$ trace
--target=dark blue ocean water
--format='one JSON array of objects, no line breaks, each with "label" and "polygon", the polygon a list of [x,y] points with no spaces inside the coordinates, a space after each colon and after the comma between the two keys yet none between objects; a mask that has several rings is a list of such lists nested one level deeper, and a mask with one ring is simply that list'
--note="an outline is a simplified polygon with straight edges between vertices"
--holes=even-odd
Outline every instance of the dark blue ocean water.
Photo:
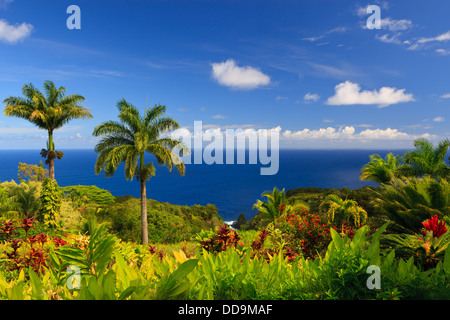
[{"label": "dark blue ocean water", "polygon": [[[407,150],[376,151],[372,150],[280,150],[279,157],[279,172],[275,175],[260,175],[261,164],[252,165],[248,164],[221,165],[191,164],[186,165],[186,176],[179,176],[176,170],[169,172],[165,167],[157,167],[157,173],[147,184],[147,196],[158,201],[184,205],[191,205],[196,204],[205,205],[209,203],[216,205],[225,221],[235,220],[240,213],[244,213],[249,220],[256,213],[251,207],[265,190],[272,190],[274,186],[279,188],[292,189],[299,187],[339,188],[346,187],[353,189],[373,184],[359,181],[360,168],[369,161],[369,155],[376,153],[384,157],[389,152],[401,154]],[[94,185],[108,190],[115,196],[131,195],[136,197],[140,197],[140,186],[136,180],[126,181],[124,177],[123,166],[119,168],[114,177],[110,178],[94,174],[94,166],[97,154],[92,150],[64,150],[64,159],[55,161],[55,175],[60,186],[79,185]],[[38,164],[41,158],[38,150],[0,150],[0,181],[17,180],[17,168],[20,162],[31,164]]]}]

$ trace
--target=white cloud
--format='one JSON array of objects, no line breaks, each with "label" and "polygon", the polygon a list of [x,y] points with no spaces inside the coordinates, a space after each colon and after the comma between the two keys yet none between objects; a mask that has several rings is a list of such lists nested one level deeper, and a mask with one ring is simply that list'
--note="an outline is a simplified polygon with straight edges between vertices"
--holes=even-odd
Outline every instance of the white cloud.
[{"label": "white cloud", "polygon": [[438,36],[429,38],[422,38],[418,40],[416,41],[421,44],[431,42],[437,41],[438,42],[444,42],[450,40],[450,31],[447,31],[447,32]]},{"label": "white cloud", "polygon": [[217,114],[211,117],[214,119],[226,119],[227,117],[223,115],[219,114]]},{"label": "white cloud", "polygon": [[0,130],[0,134],[24,134],[41,133],[45,133],[45,131],[41,129],[32,127],[1,127]]},{"label": "white cloud", "polygon": [[435,122],[443,122],[445,120],[444,117],[439,116],[435,118],[432,120]]},{"label": "white cloud", "polygon": [[308,64],[312,69],[312,73],[317,76],[322,77],[330,77],[335,78],[339,80],[343,80],[350,77],[361,77],[361,72],[351,65],[346,63],[339,66],[339,67],[309,62]]},{"label": "white cloud", "polygon": [[429,134],[419,135],[411,135],[407,133],[399,131],[398,129],[394,129],[388,128],[384,130],[382,129],[367,129],[357,133],[354,126],[345,126],[338,129],[332,127],[316,129],[315,130],[305,129],[298,131],[285,130],[282,134],[283,138],[291,140],[365,140],[406,140],[411,141],[420,137],[433,137]]},{"label": "white cloud", "polygon": [[304,99],[307,103],[312,102],[310,101],[317,102],[320,98],[320,96],[318,94],[314,94],[308,93],[304,96]]},{"label": "white cloud", "polygon": [[313,42],[317,41],[323,38],[325,36],[321,35],[319,36],[315,36],[303,38],[302,40]]},{"label": "white cloud", "polygon": [[[355,14],[360,17],[362,17],[369,14],[368,12],[367,14],[367,8],[370,6],[368,5],[365,6],[356,8]],[[374,0],[376,1],[371,1],[373,5],[374,4],[375,4],[386,10],[389,9],[389,5],[387,1],[380,1]]]},{"label": "white cloud", "polygon": [[270,77],[263,73],[259,70],[250,66],[245,66],[241,67],[236,65],[235,61],[231,59],[226,60],[228,61],[217,63],[212,63],[212,75],[215,80],[220,84],[226,86],[236,89],[254,89],[266,85],[270,84]]},{"label": "white cloud", "polygon": [[6,42],[12,44],[14,44],[30,36],[33,27],[31,24],[23,23],[19,25],[10,25],[5,19],[0,19],[0,41]]},{"label": "white cloud", "polygon": [[347,31],[347,28],[342,26],[340,26],[329,30],[322,34],[317,36],[313,36],[304,38],[302,40],[313,42],[315,42],[323,38],[327,35],[335,33],[342,33]]},{"label": "white cloud", "polygon": [[[351,146],[354,147],[371,148],[375,147],[385,149],[387,144],[391,147],[395,147],[402,148],[411,147],[414,140],[421,137],[428,139],[439,139],[438,136],[427,133],[419,135],[409,134],[393,128],[381,129],[364,129],[361,131],[357,131],[356,126],[350,125],[345,126],[310,129],[306,128],[298,131],[284,130],[279,126],[271,129],[267,129],[270,133],[273,129],[279,133],[280,142],[280,146],[285,147],[306,147],[315,149],[328,148],[342,148],[347,149]],[[245,137],[254,134],[262,133],[266,129],[258,129],[253,125],[231,125],[227,126],[209,125],[202,125],[201,134],[205,140],[219,136],[226,137],[226,129],[239,129],[233,133],[238,137]],[[191,128],[184,127],[170,133],[171,137],[183,137],[183,139],[201,138],[199,131],[193,132]]]},{"label": "white cloud", "polygon": [[12,3],[14,0],[0,0],[0,8],[6,8],[8,4]]},{"label": "white cloud", "polygon": [[450,93],[448,93],[443,95],[440,97],[446,99],[450,98]]},{"label": "white cloud", "polygon": [[381,41],[387,43],[398,44],[402,44],[402,43],[401,39],[400,41],[397,34],[393,35],[390,37],[389,38],[389,34],[384,34],[386,35],[380,36],[376,35],[376,38]]},{"label": "white cloud", "polygon": [[283,100],[287,101],[290,99],[288,97],[282,96],[277,96],[275,100],[278,101],[282,101]]},{"label": "white cloud", "polygon": [[412,45],[407,48],[407,50],[409,50],[413,51],[419,48],[419,44],[416,43]]},{"label": "white cloud", "polygon": [[327,99],[327,105],[354,105],[358,104],[367,105],[378,105],[378,107],[385,107],[390,105],[404,102],[415,101],[412,94],[404,94],[405,89],[399,89],[388,87],[383,87],[379,90],[368,91],[368,90],[361,91],[360,85],[349,81],[338,84],[335,88],[335,95]]},{"label": "white cloud", "polygon": [[441,48],[442,49],[438,49],[437,48],[436,53],[443,55],[448,55],[450,54],[450,50],[446,50]]},{"label": "white cloud", "polygon": [[381,27],[382,29],[386,29],[390,31],[404,31],[412,27],[413,25],[411,20],[403,19],[397,20],[389,18],[391,17],[388,17],[381,19]]}]

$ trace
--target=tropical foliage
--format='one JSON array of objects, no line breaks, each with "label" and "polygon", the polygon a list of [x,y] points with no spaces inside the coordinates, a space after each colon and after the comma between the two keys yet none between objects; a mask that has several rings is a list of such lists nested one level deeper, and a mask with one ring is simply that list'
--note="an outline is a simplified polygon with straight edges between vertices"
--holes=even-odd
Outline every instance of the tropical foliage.
[{"label": "tropical foliage", "polygon": [[[39,238],[32,244],[28,241],[7,241],[1,248],[6,268],[0,269],[0,299],[7,299],[121,300],[166,299],[219,299],[223,300],[312,299],[431,299],[449,298],[450,249],[435,267],[424,271],[414,264],[412,258],[407,260],[396,258],[394,250],[387,255],[380,254],[379,239],[385,226],[369,237],[367,226],[358,230],[352,240],[346,236],[342,238],[337,232],[331,229],[331,241],[323,258],[290,260],[282,254],[270,255],[268,259],[253,255],[251,247],[241,251],[232,247],[225,251],[217,252],[200,251],[190,258],[182,251],[175,251],[169,255],[162,255],[141,245],[132,245],[119,242],[108,234],[104,228],[97,226],[90,237],[68,238]],[[370,289],[367,284],[369,276],[367,272],[370,265],[379,265],[384,272],[380,280],[380,289]],[[18,265],[16,260],[30,252],[41,252]],[[65,272],[67,266],[73,272]],[[72,266],[80,266],[79,270]]]},{"label": "tropical foliage", "polygon": [[309,208],[307,204],[303,202],[299,201],[293,204],[289,204],[286,196],[285,189],[280,190],[275,187],[272,191],[267,191],[261,194],[261,198],[266,198],[266,202],[259,200],[253,205],[253,209],[257,209],[261,215],[266,224],[274,221],[278,218],[285,212],[294,212],[298,210],[305,209]]},{"label": "tropical foliage", "polygon": [[415,150],[405,153],[404,157],[405,167],[404,171],[406,175],[412,175],[418,177],[429,175],[437,179],[442,178],[446,178],[450,176],[450,168],[445,161],[450,145],[450,140],[446,139],[438,143],[438,144],[435,148],[429,140],[422,138],[420,138],[414,141]]},{"label": "tropical foliage", "polygon": [[59,227],[60,208],[61,208],[62,199],[61,193],[56,181],[55,181],[48,178],[43,182],[40,197],[41,205],[41,209],[37,217],[38,220],[43,222],[47,226],[52,229],[55,229]]},{"label": "tropical foliage", "polygon": [[320,206],[320,210],[322,214],[324,214],[328,222],[328,223],[340,226],[342,226],[344,222],[350,223],[350,220],[354,226],[359,227],[366,222],[367,218],[367,213],[356,201],[347,199],[344,200],[337,195],[331,194],[326,197]]},{"label": "tropical foliage", "polygon": [[384,188],[381,192],[377,192],[377,196],[374,201],[378,208],[388,216],[394,223],[393,228],[405,233],[418,233],[422,227],[422,221],[430,218],[435,215],[441,218],[449,217],[450,213],[450,185],[448,181],[444,179],[436,180],[431,177],[424,177],[422,178],[414,178],[394,179],[392,183],[384,186]]},{"label": "tropical foliage", "polygon": [[[19,185],[13,181],[0,184],[0,299],[130,300],[135,299],[220,299],[224,300],[293,299],[450,299],[450,192],[449,179],[450,169],[445,160],[450,143],[447,139],[435,146],[425,138],[414,141],[415,149],[401,156],[390,153],[384,158],[374,154],[361,170],[361,181],[375,181],[380,186],[351,190],[347,188],[338,189],[300,188],[286,191],[277,188],[264,192],[253,206],[259,212],[248,221],[243,213],[231,227],[225,224],[214,205],[179,206],[147,199],[146,183],[156,172],[155,165],[147,157],[170,170],[175,167],[182,176],[186,169],[181,159],[188,151],[181,141],[170,138],[170,131],[178,128],[180,124],[166,115],[166,106],[156,105],[143,113],[124,99],[118,102],[118,121],[106,121],[95,127],[93,135],[102,139],[96,144],[97,159],[94,173],[112,176],[123,163],[127,181],[137,179],[140,183],[141,195],[139,200],[131,196],[115,197],[108,191],[94,186],[71,186],[60,188],[54,178],[54,159],[63,157],[63,153],[54,149],[53,132],[72,120],[92,117],[88,110],[80,105],[85,99],[79,95],[65,95],[65,87],[57,88],[52,81],[45,81],[43,94],[30,83],[22,88],[23,97],[5,98],[5,115],[23,118],[48,132],[47,148],[41,152],[50,168],[19,163]],[[383,270],[383,275],[372,283],[368,275],[374,268]]]},{"label": "tropical foliage", "polygon": [[390,183],[392,179],[399,176],[401,171],[402,159],[398,156],[390,153],[384,158],[377,154],[370,155],[370,162],[363,166],[361,170],[362,171],[360,177],[361,181],[373,181],[379,184],[385,184]]},{"label": "tropical foliage", "polygon": [[41,160],[39,164],[40,165],[32,165],[20,162],[18,168],[18,180],[21,181],[30,181],[43,182],[49,175],[49,170],[44,168]]}]

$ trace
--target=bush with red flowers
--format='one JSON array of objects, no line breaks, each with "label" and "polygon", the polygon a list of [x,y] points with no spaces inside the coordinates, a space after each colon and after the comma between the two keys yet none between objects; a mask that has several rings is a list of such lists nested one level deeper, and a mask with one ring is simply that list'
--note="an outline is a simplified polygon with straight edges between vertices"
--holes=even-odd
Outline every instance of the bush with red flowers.
[{"label": "bush with red flowers", "polygon": [[281,230],[283,239],[290,251],[298,254],[302,254],[305,258],[315,258],[326,249],[331,240],[330,232],[330,228],[326,223],[322,222],[319,215],[310,213],[304,209],[299,213],[287,213],[276,220],[274,227]]}]

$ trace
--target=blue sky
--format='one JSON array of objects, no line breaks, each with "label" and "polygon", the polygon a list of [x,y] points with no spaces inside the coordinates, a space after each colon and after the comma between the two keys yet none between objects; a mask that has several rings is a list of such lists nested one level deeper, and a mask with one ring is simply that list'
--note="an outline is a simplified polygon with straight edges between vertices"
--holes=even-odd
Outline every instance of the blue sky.
[{"label": "blue sky", "polygon": [[[56,148],[92,148],[97,141],[91,134],[96,124],[117,117],[116,102],[123,97],[143,110],[148,96],[149,105],[162,104],[167,105],[168,115],[174,117],[184,129],[192,130],[194,121],[202,121],[205,130],[236,128],[252,130],[278,128],[280,132],[280,146],[286,148],[366,148],[381,149],[410,148],[414,139],[424,137],[436,142],[450,136],[448,125],[450,118],[450,26],[448,20],[450,2],[443,0],[428,1],[410,0],[383,1],[285,0],[137,1],[38,1],[0,0],[0,99],[21,94],[22,85],[30,82],[40,89],[45,80],[53,80],[57,86],[65,86],[68,93],[80,93],[95,119],[71,122],[55,133]],[[46,133],[35,128],[24,120],[6,117],[0,114],[0,149],[45,147]],[[65,23],[70,16],[65,9],[73,3],[81,8],[81,30],[69,30]],[[368,5],[377,5],[381,10],[381,29],[370,29],[366,27]]]}]

